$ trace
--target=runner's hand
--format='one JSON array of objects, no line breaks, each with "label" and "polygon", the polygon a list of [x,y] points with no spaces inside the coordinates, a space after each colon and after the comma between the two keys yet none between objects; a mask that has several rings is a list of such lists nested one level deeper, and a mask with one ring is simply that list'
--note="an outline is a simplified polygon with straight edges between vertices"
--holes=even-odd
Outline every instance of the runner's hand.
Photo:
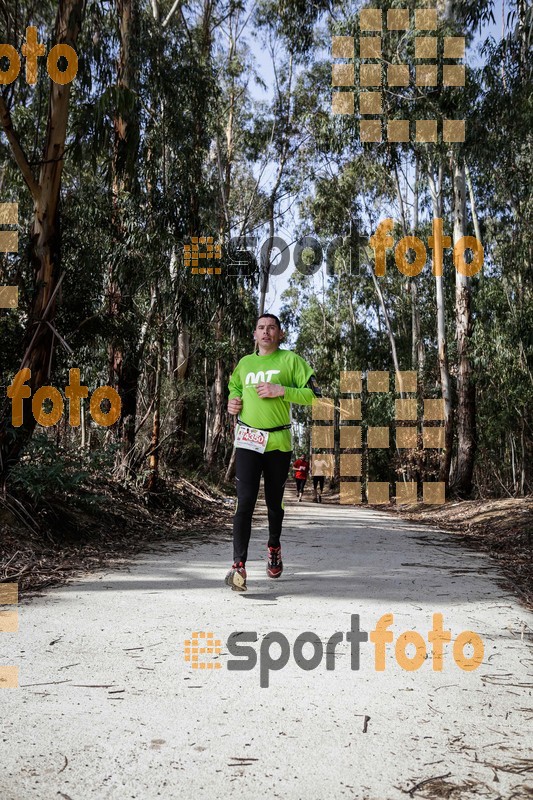
[{"label": "runner's hand", "polygon": [[261,398],[272,398],[284,396],[285,392],[285,387],[274,383],[263,382],[256,385],[257,395]]},{"label": "runner's hand", "polygon": [[231,415],[237,415],[242,409],[243,403],[241,398],[234,398],[228,401],[228,413]]}]

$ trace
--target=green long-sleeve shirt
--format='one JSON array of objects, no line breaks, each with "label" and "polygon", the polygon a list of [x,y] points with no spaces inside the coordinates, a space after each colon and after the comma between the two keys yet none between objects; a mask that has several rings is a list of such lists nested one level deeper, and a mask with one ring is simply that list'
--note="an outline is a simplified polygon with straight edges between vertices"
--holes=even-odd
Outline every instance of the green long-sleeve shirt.
[{"label": "green long-sleeve shirt", "polygon": [[[290,404],[311,405],[315,396],[307,384],[314,371],[306,361],[292,351],[279,349],[273,353],[263,356],[254,354],[243,357],[237,365],[229,381],[229,399],[240,397],[243,401],[243,407],[239,416],[244,423],[259,429],[279,427],[290,423]],[[276,450],[287,451],[292,450],[291,430],[269,433],[266,451]],[[282,385],[285,389],[285,396],[273,398],[261,398],[257,395],[256,386],[262,382],[270,382]]]}]

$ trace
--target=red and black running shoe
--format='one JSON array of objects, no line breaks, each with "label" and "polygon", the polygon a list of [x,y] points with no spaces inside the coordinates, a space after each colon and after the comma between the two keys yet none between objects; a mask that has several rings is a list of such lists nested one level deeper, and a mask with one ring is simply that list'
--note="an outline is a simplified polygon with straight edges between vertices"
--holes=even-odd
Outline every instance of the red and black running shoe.
[{"label": "red and black running shoe", "polygon": [[267,573],[268,577],[275,579],[279,578],[283,571],[283,564],[281,556],[281,546],[276,547],[268,547],[268,554]]},{"label": "red and black running shoe", "polygon": [[231,590],[243,592],[247,590],[246,580],[247,576],[244,564],[241,560],[241,562],[234,562],[233,566],[228,572],[225,578],[225,583],[233,589]]}]

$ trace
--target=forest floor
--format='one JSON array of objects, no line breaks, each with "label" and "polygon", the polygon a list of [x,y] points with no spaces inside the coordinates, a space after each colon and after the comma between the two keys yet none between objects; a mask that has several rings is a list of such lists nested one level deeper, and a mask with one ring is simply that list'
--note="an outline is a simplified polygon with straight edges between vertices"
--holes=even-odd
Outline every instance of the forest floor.
[{"label": "forest floor", "polygon": [[[102,566],[118,566],[148,547],[152,549],[167,542],[194,541],[203,539],[213,529],[230,530],[234,500],[221,491],[196,479],[192,482],[183,478],[162,484],[162,490],[149,505],[141,495],[125,489],[112,481],[99,481],[80,496],[54,502],[33,513],[11,501],[8,506],[0,506],[0,582],[18,581],[20,596],[36,593],[47,587],[62,584],[68,579]],[[440,506],[397,506],[393,504],[375,507],[410,521],[453,532],[455,540],[466,547],[486,553],[496,560],[502,572],[502,586],[516,594],[528,608],[533,609],[533,497],[452,502]],[[324,498],[327,505],[338,503],[338,494],[326,493]]]},{"label": "forest floor", "polygon": [[420,506],[405,508],[396,506],[389,509],[399,514],[400,518],[454,532],[456,541],[470,548],[488,553],[496,561],[506,577],[504,582],[505,588],[515,592],[529,608],[533,609],[533,497],[519,498],[491,499],[482,500],[449,502],[441,506]]},{"label": "forest floor", "polygon": [[0,505],[0,582],[18,581],[20,597],[32,595],[48,587],[59,585],[74,577],[101,567],[119,567],[135,555],[168,542],[180,542],[185,538],[190,544],[202,539],[214,528],[230,529],[234,501],[199,480],[192,482],[182,478],[164,483],[148,504],[141,493],[129,490],[115,482],[102,480],[87,485],[82,493],[68,498],[55,498],[35,511],[9,497],[6,505]]},{"label": "forest floor", "polygon": [[[255,520],[248,565],[249,590],[240,595],[222,584],[231,555],[230,510],[222,496],[205,500],[206,491],[175,486],[175,501],[182,497],[179,515],[162,500],[159,508],[145,509],[114,488],[102,486],[102,508],[114,506],[114,517],[87,515],[85,532],[93,549],[79,550],[79,520],[71,509],[55,510],[57,524],[65,525],[58,571],[34,549],[31,569],[11,579],[27,581],[30,590],[18,605],[19,630],[0,636],[0,664],[18,665],[20,688],[2,691],[0,796],[5,800],[138,800],[173,800],[178,796],[205,798],[254,798],[375,800],[413,798],[460,800],[522,800],[533,797],[531,718],[533,618],[510,590],[500,589],[501,569],[487,554],[460,545],[461,536],[371,508],[295,502],[292,486],[288,491],[283,541],[285,570],[280,581],[269,581],[265,573],[266,520],[262,504]],[[374,640],[361,640],[360,652],[346,636],[358,615],[361,632],[371,633],[383,615],[393,615],[382,670],[376,669]],[[462,648],[445,643],[441,670],[436,669],[429,633],[438,612],[454,643],[464,630]],[[185,651],[195,632],[201,647],[209,631],[214,637],[213,653],[198,654],[198,669]],[[409,630],[419,639],[405,647],[405,658],[418,659],[415,671],[402,667],[400,637]],[[306,630],[316,636],[297,655],[296,638]],[[462,651],[474,669],[465,672],[456,661]],[[45,586],[72,578],[76,557],[78,575],[62,586]],[[303,661],[319,655],[312,668]]]}]

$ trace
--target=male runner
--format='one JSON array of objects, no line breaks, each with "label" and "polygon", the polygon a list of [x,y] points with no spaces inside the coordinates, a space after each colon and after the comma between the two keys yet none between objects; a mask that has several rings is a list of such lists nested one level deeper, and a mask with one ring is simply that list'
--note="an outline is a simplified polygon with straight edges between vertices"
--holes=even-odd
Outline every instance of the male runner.
[{"label": "male runner", "polygon": [[264,477],[265,499],[268,511],[269,532],[267,574],[271,578],[279,578],[284,570],[281,555],[280,536],[284,514],[283,495],[291,461],[290,403],[310,405],[320,393],[311,367],[299,356],[291,351],[278,348],[284,335],[278,318],[271,313],[259,316],[253,336],[259,352],[242,357],[229,380],[228,414],[239,415],[236,436],[236,473],[238,502],[233,524],[234,562],[225,579],[226,584],[236,591],[246,591],[246,563],[251,530],[252,517],[258,495],[261,473]]}]

